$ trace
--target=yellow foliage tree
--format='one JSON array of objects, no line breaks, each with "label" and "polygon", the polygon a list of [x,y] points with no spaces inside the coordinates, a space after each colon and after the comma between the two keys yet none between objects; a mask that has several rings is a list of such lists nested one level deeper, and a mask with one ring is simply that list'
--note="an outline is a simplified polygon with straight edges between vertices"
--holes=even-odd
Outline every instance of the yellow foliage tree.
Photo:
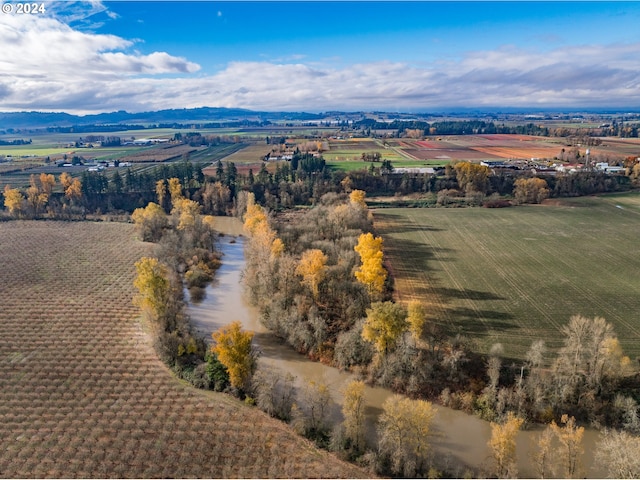
[{"label": "yellow foliage tree", "polygon": [[63,172],[59,177],[59,181],[64,190],[70,186],[73,181],[73,177],[68,173],[67,172]]},{"label": "yellow foliage tree", "polygon": [[170,294],[170,285],[168,268],[156,258],[150,257],[142,257],[135,265],[137,275],[134,281],[134,286],[138,289],[139,294],[135,299],[135,303],[143,309],[148,311],[155,319],[161,318],[165,313]]},{"label": "yellow foliage tree", "polygon": [[232,386],[239,389],[243,389],[247,384],[255,368],[255,358],[252,347],[252,340],[255,333],[248,331],[242,331],[241,323],[238,320],[225,327],[220,329],[211,335],[215,343],[211,348],[220,362],[225,366],[229,374],[229,379]]},{"label": "yellow foliage tree", "polygon": [[70,200],[76,200],[82,197],[82,186],[80,180],[72,178],[67,172],[63,172],[60,176],[59,181],[63,188],[66,197]]},{"label": "yellow foliage tree", "polygon": [[15,217],[20,216],[23,212],[23,206],[25,198],[21,192],[17,189],[12,188],[7,184],[4,189],[4,206],[8,209],[10,214]]},{"label": "yellow foliage tree", "polygon": [[380,416],[378,423],[379,441],[379,450],[390,459],[393,473],[410,477],[421,471],[429,450],[429,444],[432,422],[436,412],[431,403],[423,400],[414,400],[397,395],[393,395],[382,404],[383,412]]},{"label": "yellow foliage tree", "polygon": [[374,344],[374,346],[379,353],[384,354],[395,347],[397,341],[408,328],[405,309],[400,305],[390,302],[378,302],[372,304],[370,309],[366,309],[367,317],[363,325],[362,338],[367,341]]},{"label": "yellow foliage tree", "polygon": [[266,213],[263,208],[255,203],[255,198],[252,192],[248,195],[247,206],[245,216],[244,227],[250,235],[254,235],[259,229],[268,229],[268,221]]},{"label": "yellow foliage tree", "polygon": [[482,165],[469,162],[458,162],[453,165],[453,167],[456,173],[456,177],[459,185],[462,190],[468,190],[486,193],[489,185],[488,179],[490,174],[490,169],[487,167]]},{"label": "yellow foliage tree", "polygon": [[345,389],[342,410],[344,421],[345,435],[356,449],[362,449],[364,446],[365,423],[364,410],[365,406],[364,401],[364,394],[365,384],[361,381],[351,381]]},{"label": "yellow foliage tree", "polygon": [[381,237],[374,237],[372,233],[366,233],[359,236],[358,244],[354,248],[356,252],[360,255],[362,263],[360,267],[355,273],[356,278],[367,287],[370,295],[377,293],[382,293],[387,275],[387,273],[383,266],[383,254],[382,250],[383,240]]},{"label": "yellow foliage tree", "polygon": [[48,196],[50,196],[54,186],[55,186],[55,177],[51,174],[47,174],[43,172],[39,175],[40,185],[40,190]]},{"label": "yellow foliage tree", "polygon": [[407,320],[409,324],[409,329],[413,337],[416,342],[421,339],[426,320],[426,313],[423,304],[417,300],[413,300],[409,302],[407,309]]},{"label": "yellow foliage tree", "polygon": [[326,275],[326,263],[328,259],[326,255],[319,249],[309,249],[304,252],[295,272],[303,277],[302,283],[308,286],[311,290],[314,298],[317,299],[319,291],[319,285]]},{"label": "yellow foliage tree", "polygon": [[565,426],[559,426],[553,421],[549,426],[560,444],[560,448],[557,452],[560,460],[562,470],[561,476],[567,478],[576,478],[582,475],[581,470],[580,458],[584,450],[582,444],[582,440],[584,433],[584,427],[577,427],[575,421],[575,417],[570,417],[564,413],[561,418],[561,423]]},{"label": "yellow foliage tree", "polygon": [[548,473],[551,467],[552,447],[553,433],[551,429],[548,427],[542,431],[538,437],[537,446],[537,451],[532,453],[532,460],[536,469],[539,478],[548,478]]},{"label": "yellow foliage tree", "polygon": [[522,419],[509,412],[505,421],[501,424],[491,422],[491,437],[488,443],[495,465],[495,474],[500,478],[515,478],[517,473],[516,456],[516,435],[523,423]]},{"label": "yellow foliage tree", "polygon": [[131,217],[138,230],[143,241],[148,241],[155,242],[160,240],[164,229],[167,225],[167,218],[163,209],[157,204],[151,202],[146,206],[148,207],[135,209]]},{"label": "yellow foliage tree", "polygon": [[31,207],[32,213],[36,215],[42,212],[44,208],[48,202],[49,198],[49,194],[42,190],[42,185],[38,181],[35,175],[31,175],[30,180],[30,185],[27,190],[27,204]]},{"label": "yellow foliage tree", "polygon": [[201,222],[200,213],[202,208],[198,202],[180,197],[174,201],[172,200],[174,206],[171,213],[175,217],[177,217],[178,221],[177,230],[195,230],[200,226]]},{"label": "yellow foliage tree", "polygon": [[183,198],[182,193],[182,187],[178,178],[170,178],[168,181],[168,187],[171,200],[173,208],[175,207],[178,201]]},{"label": "yellow foliage tree", "polygon": [[353,183],[352,179],[348,176],[346,176],[341,182],[341,184],[343,188],[346,193],[350,193],[352,191]]},{"label": "yellow foliage tree", "polygon": [[156,182],[156,186],[155,189],[158,202],[159,206],[164,206],[164,204],[167,194],[167,185],[165,180],[161,179]]},{"label": "yellow foliage tree", "polygon": [[274,260],[280,257],[284,251],[284,244],[281,239],[277,238],[275,238],[272,243],[271,248],[271,259]]},{"label": "yellow foliage tree", "polygon": [[515,181],[513,193],[515,199],[517,203],[539,203],[543,200],[549,197],[550,191],[548,187],[547,182],[543,179],[535,177],[536,178],[520,178]]},{"label": "yellow foliage tree", "polygon": [[367,193],[361,190],[352,190],[349,196],[351,205],[361,208],[366,208],[365,198]]}]

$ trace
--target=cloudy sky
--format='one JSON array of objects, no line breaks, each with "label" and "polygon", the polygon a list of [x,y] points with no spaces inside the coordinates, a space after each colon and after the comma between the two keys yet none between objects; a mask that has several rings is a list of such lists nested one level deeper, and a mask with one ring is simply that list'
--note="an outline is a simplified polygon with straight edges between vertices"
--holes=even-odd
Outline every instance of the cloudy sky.
[{"label": "cloudy sky", "polygon": [[79,114],[126,110],[131,112],[204,106],[238,107],[270,111],[384,110],[425,112],[454,108],[499,108],[580,109],[591,108],[640,109],[640,2],[488,2],[480,1],[412,2],[354,1],[281,2],[149,1],[45,2],[45,13],[17,14],[15,1],[9,13],[0,13],[0,111],[65,111]]}]

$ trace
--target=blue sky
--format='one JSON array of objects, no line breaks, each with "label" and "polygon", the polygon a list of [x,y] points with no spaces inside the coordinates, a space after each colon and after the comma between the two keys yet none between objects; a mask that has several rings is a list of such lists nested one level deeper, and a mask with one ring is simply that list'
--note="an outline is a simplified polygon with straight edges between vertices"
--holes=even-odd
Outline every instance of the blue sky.
[{"label": "blue sky", "polygon": [[357,110],[434,111],[447,108],[538,108],[542,109],[639,108],[640,100],[640,2],[456,2],[370,2],[307,2],[127,1],[82,3],[68,1],[48,3],[45,15],[0,14],[0,110],[62,110],[77,113],[123,110],[134,111],[205,106],[239,107],[260,110]]}]

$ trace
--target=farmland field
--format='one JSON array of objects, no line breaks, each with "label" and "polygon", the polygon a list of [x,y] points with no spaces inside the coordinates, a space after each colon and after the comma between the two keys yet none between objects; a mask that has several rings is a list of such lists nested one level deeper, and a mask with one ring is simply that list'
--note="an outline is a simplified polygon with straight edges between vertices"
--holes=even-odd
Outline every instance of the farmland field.
[{"label": "farmland field", "polygon": [[461,331],[477,341],[479,351],[487,352],[493,342],[502,342],[507,356],[522,359],[531,342],[542,337],[552,349],[560,346],[559,330],[572,315],[601,316],[613,324],[624,350],[632,359],[640,356],[640,258],[637,253],[640,234],[640,194],[632,194],[579,198],[542,206],[526,206],[504,209],[465,208],[461,209],[381,209],[374,212],[376,228],[384,238],[386,255],[395,280],[397,296],[399,300],[420,299],[427,304],[430,319],[453,332]]},{"label": "farmland field", "polygon": [[132,303],[134,262],[149,251],[150,246],[134,239],[133,225],[112,223],[79,223],[14,221],[0,223],[0,444],[0,476],[6,478],[61,477],[65,478],[288,477],[350,477],[367,476],[364,472],[312,447],[281,423],[222,394],[195,390],[174,378],[156,356]]},{"label": "farmland field", "polygon": [[261,142],[260,144],[250,145],[242,149],[231,154],[223,159],[223,162],[234,162],[235,164],[252,163],[260,162],[265,155],[271,151],[272,146]]}]

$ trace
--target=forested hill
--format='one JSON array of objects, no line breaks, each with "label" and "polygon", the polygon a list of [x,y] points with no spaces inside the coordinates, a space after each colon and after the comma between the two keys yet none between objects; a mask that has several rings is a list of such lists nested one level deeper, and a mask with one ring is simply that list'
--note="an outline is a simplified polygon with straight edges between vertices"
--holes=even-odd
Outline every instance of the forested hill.
[{"label": "forested hill", "polygon": [[234,108],[200,107],[202,108],[164,110],[152,112],[132,113],[122,111],[81,116],[60,112],[20,112],[0,113],[0,129],[15,129],[77,126],[115,124],[139,124],[160,123],[164,124],[198,122],[227,122],[250,121],[261,122],[289,120],[296,120],[300,121],[322,119],[323,115],[300,112],[261,112]]}]

